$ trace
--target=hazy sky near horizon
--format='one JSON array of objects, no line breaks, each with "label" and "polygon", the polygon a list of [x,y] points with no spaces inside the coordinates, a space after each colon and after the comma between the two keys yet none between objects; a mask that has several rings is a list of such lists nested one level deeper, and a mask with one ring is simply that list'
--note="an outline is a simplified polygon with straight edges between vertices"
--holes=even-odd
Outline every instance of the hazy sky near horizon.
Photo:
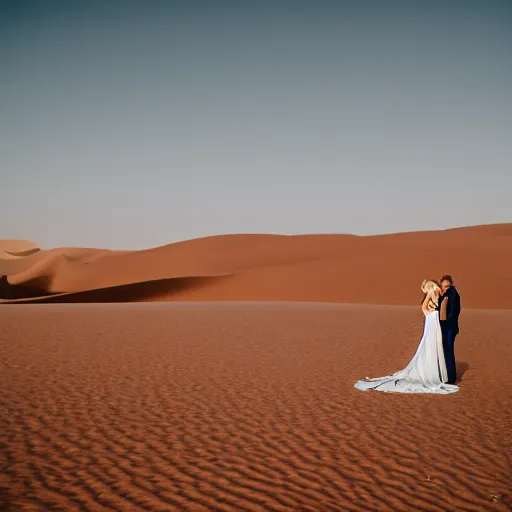
[{"label": "hazy sky near horizon", "polygon": [[43,247],[74,245],[137,249],[217,233],[344,233],[371,234],[512,221],[512,0],[255,0],[109,1],[0,0],[0,238],[29,238]]}]

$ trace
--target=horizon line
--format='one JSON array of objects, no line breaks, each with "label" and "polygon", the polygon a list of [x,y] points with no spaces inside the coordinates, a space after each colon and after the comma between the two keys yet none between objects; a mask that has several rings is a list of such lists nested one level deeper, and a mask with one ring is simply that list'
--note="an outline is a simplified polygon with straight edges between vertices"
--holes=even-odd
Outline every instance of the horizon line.
[{"label": "horizon line", "polygon": [[438,229],[422,229],[369,234],[364,235],[360,234],[339,232],[295,233],[291,234],[266,232],[239,232],[219,233],[183,239],[162,244],[151,246],[141,249],[119,249],[100,247],[95,247],[76,245],[59,245],[49,248],[45,248],[28,239],[18,238],[0,238],[0,242],[6,241],[13,242],[27,242],[36,248],[42,250],[49,250],[59,248],[65,248],[82,249],[93,248],[113,251],[134,252],[148,250],[191,241],[219,237],[242,236],[264,236],[287,237],[324,236],[348,236],[361,238],[365,238],[423,233],[445,232],[450,231],[477,228],[495,227],[502,226],[511,225],[512,221],[502,222],[458,226]]}]

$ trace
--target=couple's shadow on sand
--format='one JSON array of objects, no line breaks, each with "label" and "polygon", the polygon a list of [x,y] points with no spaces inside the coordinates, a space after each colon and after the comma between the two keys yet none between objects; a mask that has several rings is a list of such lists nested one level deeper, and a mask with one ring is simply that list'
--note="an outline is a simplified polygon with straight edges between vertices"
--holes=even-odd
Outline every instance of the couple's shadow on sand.
[{"label": "couple's shadow on sand", "polygon": [[465,362],[457,362],[456,365],[456,374],[457,382],[462,381],[465,373],[466,373],[469,368],[469,364]]}]

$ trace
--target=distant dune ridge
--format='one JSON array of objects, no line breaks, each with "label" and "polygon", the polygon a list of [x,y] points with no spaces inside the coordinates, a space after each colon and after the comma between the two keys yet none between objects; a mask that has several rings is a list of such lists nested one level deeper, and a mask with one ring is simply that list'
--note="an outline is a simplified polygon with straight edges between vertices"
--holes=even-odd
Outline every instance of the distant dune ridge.
[{"label": "distant dune ridge", "polygon": [[289,301],[359,303],[401,305],[414,303],[420,297],[419,284],[426,276],[437,278],[444,273],[452,273],[462,294],[464,307],[476,308],[512,309],[512,223],[436,231],[418,232],[363,237],[351,235],[222,235],[190,240],[142,251],[112,251],[104,249],[68,248],[41,250],[32,241],[0,240],[0,302],[123,302],[146,301]]}]

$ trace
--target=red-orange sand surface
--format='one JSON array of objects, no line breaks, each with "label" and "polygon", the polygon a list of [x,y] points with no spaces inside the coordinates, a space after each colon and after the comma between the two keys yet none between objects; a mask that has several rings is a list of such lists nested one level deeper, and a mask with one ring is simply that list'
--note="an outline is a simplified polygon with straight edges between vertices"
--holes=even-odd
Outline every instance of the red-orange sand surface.
[{"label": "red-orange sand surface", "polygon": [[[3,305],[0,309],[0,437],[1,443],[0,510],[13,511],[148,511],[480,511],[509,510],[512,506],[512,356],[512,311],[464,309],[456,348],[461,392],[447,396],[398,395],[354,390],[353,382],[361,377],[382,375],[403,368],[413,354],[424,323],[419,307],[283,303],[216,303]],[[502,262],[498,253],[496,267],[487,270],[497,276]],[[494,304],[494,297],[484,297],[483,305]],[[459,273],[455,258],[449,270]]]},{"label": "red-orange sand surface", "polygon": [[316,235],[294,236],[260,235],[227,235],[191,240],[142,251],[111,251],[103,249],[63,248],[40,250],[30,242],[0,241],[0,301],[105,302],[157,301],[263,301],[267,300],[387,304],[406,305],[417,304],[420,299],[419,285],[425,277],[437,278],[446,273],[453,274],[462,294],[464,307],[481,308],[512,309],[512,224],[500,224],[448,230],[365,237],[346,235]]}]

